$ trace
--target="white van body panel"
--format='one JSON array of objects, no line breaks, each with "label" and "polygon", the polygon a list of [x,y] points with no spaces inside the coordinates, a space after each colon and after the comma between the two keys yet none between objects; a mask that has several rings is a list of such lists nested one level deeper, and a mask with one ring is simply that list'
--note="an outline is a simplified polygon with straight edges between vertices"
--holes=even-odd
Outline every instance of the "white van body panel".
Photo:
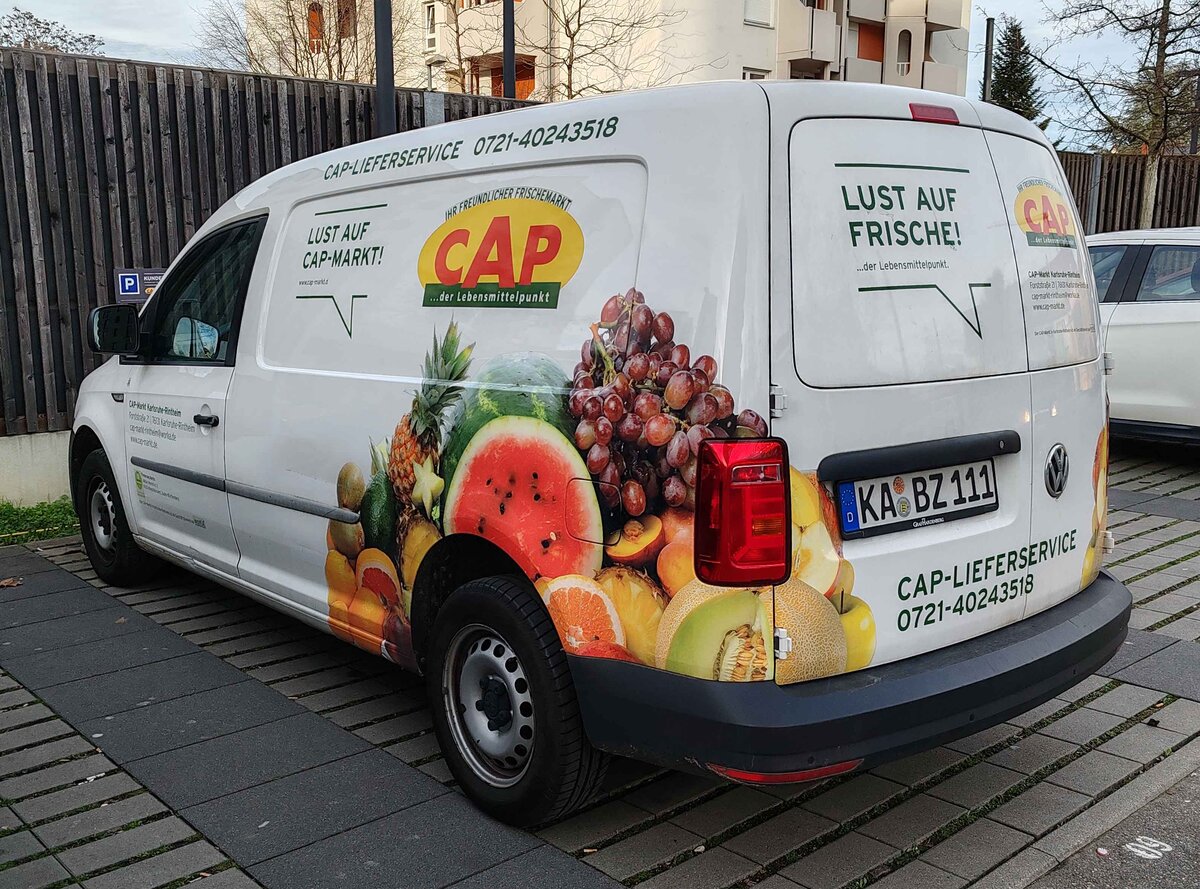
[{"label": "white van body panel", "polygon": [[[994,459],[998,509],[966,518],[842,543],[833,512],[821,518],[833,539],[827,565],[853,565],[853,595],[870,617],[870,647],[810,678],[894,661],[980,635],[1052,606],[1095,579],[1097,535],[1103,532],[1104,379],[1100,373],[1094,286],[1060,167],[1040,131],[1012,115],[956,97],[843,83],[767,84],[730,82],[648,91],[520,110],[391,136],[300,161],[254,182],[213,215],[196,238],[243,218],[268,213],[249,287],[223,419],[223,469],[238,564],[225,567],[204,548],[153,530],[118,469],[138,537],[205,564],[208,574],[325,626],[334,603],[324,507],[336,508],[338,471],[350,460],[370,478],[372,444],[390,437],[421,383],[424,354],[453,320],[473,346],[472,367],[529,349],[551,358],[566,380],[606,296],[633,288],[675,319],[675,341],[714,358],[738,406],[771,418],[770,434],[785,440],[792,469],[812,475],[829,455],[1012,430],[1021,450]],[[479,205],[531,196],[569,211],[587,247],[556,294],[556,310],[428,303],[429,249],[435,234]],[[859,186],[900,185],[910,197],[927,188],[928,206],[909,208],[942,239],[910,265],[893,243],[871,245],[866,226],[850,230],[847,213],[867,213],[863,221],[894,222],[902,207],[864,209]],[[1014,208],[1025,189],[1062,201],[1054,220],[1075,232],[1034,248]],[[1035,322],[1031,272],[1075,274],[1064,309]],[[1064,491],[1051,497],[1043,481],[1048,451],[1063,443],[1074,467]],[[956,113],[960,126],[913,121],[910,106],[932,101]],[[831,622],[846,626],[850,587],[842,586]],[[101,437],[114,463],[128,464],[121,437]],[[96,374],[86,382],[81,402],[115,380]],[[805,631],[777,610],[775,624],[802,641]],[[454,273],[466,272],[467,254],[444,252],[455,257]],[[1026,148],[1040,160],[1020,170]]]}]

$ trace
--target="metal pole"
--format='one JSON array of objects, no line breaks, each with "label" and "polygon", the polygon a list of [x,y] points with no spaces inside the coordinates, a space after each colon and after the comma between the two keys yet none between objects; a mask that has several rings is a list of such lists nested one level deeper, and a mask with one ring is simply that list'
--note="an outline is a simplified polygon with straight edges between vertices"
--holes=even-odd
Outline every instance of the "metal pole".
[{"label": "metal pole", "polygon": [[516,70],[515,47],[515,15],[514,0],[503,0],[503,86],[504,98],[516,99]]},{"label": "metal pole", "polygon": [[994,39],[994,27],[995,21],[994,17],[988,17],[986,21],[986,32],[982,100],[990,103],[992,99],[992,82]]},{"label": "metal pole", "polygon": [[375,55],[376,59],[376,97],[375,136],[382,136],[397,132],[395,104],[396,100],[394,77],[392,0],[374,0]]}]

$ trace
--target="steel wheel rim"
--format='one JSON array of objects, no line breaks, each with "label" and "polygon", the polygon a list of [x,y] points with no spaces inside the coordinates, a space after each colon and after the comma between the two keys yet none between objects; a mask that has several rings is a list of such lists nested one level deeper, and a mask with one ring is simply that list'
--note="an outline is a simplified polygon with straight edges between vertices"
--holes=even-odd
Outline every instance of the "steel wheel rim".
[{"label": "steel wheel rim", "polygon": [[93,486],[90,499],[88,515],[92,535],[98,549],[105,555],[114,555],[116,546],[116,509],[110,489],[104,479],[99,479]]},{"label": "steel wheel rim", "polygon": [[528,769],[533,750],[535,719],[529,682],[522,665],[509,643],[495,630],[478,623],[461,628],[450,643],[443,669],[443,702],[455,744],[474,774],[489,785],[501,788],[510,787],[520,781]]}]

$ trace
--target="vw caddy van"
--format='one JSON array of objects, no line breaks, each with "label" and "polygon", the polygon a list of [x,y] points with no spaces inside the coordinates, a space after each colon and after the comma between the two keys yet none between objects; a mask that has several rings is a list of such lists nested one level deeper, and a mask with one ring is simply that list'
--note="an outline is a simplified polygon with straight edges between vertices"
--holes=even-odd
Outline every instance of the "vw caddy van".
[{"label": "vw caddy van", "polygon": [[263,177],[220,208],[178,257],[144,310],[107,305],[90,318],[93,346],[116,355],[87,379],[78,403],[70,467],[87,550],[99,576],[116,584],[138,581],[152,556],[179,564],[426,677],[436,733],[455,779],[476,803],[509,823],[543,824],[586,802],[612,753],[752,784],[799,782],[863,769],[997,723],[1078,682],[1112,655],[1125,636],[1130,593],[1099,569],[1105,539],[1106,403],[1094,279],[1057,156],[1036,126],[987,104],[899,89],[840,84],[716,83],[547,105],[400,134],[309,158]]}]

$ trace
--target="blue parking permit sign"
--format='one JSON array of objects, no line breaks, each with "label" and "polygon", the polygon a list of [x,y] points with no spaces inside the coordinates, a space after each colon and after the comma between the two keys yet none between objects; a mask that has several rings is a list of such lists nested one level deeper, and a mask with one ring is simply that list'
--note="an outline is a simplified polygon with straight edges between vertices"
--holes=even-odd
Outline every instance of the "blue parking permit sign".
[{"label": "blue parking permit sign", "polygon": [[115,294],[117,303],[143,303],[152,295],[165,273],[165,269],[159,268],[142,268],[138,269],[118,268],[115,272]]}]

